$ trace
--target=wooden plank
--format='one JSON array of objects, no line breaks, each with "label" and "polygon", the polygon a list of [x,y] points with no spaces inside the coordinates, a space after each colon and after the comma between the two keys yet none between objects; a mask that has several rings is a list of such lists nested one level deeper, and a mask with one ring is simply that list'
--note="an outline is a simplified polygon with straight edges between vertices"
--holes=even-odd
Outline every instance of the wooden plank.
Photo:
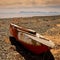
[{"label": "wooden plank", "polygon": [[31,29],[27,29],[19,26],[11,23],[10,25],[11,25],[17,28],[18,29],[22,30],[23,31],[28,32],[33,34],[37,34],[35,33],[37,32]]},{"label": "wooden plank", "polygon": [[55,44],[50,40],[48,40],[40,38],[33,36],[32,36],[28,34],[24,34],[34,40],[43,44],[49,47],[54,48],[55,46]]}]

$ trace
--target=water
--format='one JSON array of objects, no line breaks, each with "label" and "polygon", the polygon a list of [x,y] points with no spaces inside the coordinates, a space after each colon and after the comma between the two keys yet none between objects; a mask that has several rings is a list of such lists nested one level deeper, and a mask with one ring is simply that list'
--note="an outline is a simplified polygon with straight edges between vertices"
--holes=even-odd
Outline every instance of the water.
[{"label": "water", "polygon": [[39,16],[47,16],[56,15],[60,15],[60,7],[39,7],[31,8],[33,7],[27,8],[17,8],[13,7],[15,8],[0,8],[0,18],[7,18],[20,17],[26,17]]}]

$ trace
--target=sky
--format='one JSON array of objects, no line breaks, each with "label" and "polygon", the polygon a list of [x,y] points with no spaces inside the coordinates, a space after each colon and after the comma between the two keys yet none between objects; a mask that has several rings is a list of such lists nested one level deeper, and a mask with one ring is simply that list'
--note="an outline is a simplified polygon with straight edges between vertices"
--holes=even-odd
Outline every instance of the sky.
[{"label": "sky", "polygon": [[1,18],[6,17],[11,17],[16,16],[14,17],[19,16],[33,16],[31,15],[36,16],[44,15],[42,16],[49,15],[60,15],[60,0],[0,0],[0,18],[3,17]]},{"label": "sky", "polygon": [[60,0],[8,0],[10,1],[6,0],[0,0],[0,8],[3,7],[38,7],[43,6],[41,7],[52,6],[60,6]]}]

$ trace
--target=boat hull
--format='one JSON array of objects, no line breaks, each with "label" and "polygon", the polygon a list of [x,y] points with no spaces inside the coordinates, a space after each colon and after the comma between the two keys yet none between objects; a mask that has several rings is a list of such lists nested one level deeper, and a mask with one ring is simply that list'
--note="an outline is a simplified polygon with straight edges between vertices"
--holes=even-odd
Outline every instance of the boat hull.
[{"label": "boat hull", "polygon": [[25,49],[27,49],[33,53],[36,54],[40,54],[48,51],[49,50],[51,49],[49,48],[48,47],[44,45],[40,46],[36,46],[29,44],[25,43],[21,41],[19,42],[23,45],[25,45],[23,46],[27,48]]},{"label": "boat hull", "polygon": [[25,42],[21,39],[20,38],[18,35],[20,33],[17,29],[12,26],[10,26],[10,34],[18,41],[25,47],[33,53],[38,54],[40,54],[49,50],[51,49],[47,46],[46,45],[42,45],[44,44],[38,45],[30,44]]}]

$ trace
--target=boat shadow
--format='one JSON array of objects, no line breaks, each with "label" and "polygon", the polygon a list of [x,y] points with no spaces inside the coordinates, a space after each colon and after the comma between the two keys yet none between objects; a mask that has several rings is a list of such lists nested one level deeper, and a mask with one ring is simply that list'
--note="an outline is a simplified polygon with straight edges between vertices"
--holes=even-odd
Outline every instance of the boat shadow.
[{"label": "boat shadow", "polygon": [[34,54],[26,49],[26,48],[17,41],[16,40],[14,37],[9,37],[10,40],[12,45],[14,45],[16,47],[16,51],[22,55],[25,59],[26,60],[55,60],[54,57],[50,51],[48,51],[44,53],[38,55]]}]

